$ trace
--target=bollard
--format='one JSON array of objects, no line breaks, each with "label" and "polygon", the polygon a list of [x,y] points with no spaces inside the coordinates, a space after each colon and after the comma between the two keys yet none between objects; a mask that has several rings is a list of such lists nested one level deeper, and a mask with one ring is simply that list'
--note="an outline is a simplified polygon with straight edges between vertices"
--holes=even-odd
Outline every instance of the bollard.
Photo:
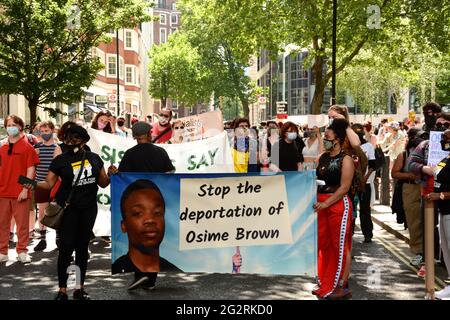
[{"label": "bollard", "polygon": [[424,225],[425,223],[425,262],[426,274],[425,278],[426,286],[426,299],[435,300],[435,279],[434,256],[434,202],[432,201],[425,200]]}]

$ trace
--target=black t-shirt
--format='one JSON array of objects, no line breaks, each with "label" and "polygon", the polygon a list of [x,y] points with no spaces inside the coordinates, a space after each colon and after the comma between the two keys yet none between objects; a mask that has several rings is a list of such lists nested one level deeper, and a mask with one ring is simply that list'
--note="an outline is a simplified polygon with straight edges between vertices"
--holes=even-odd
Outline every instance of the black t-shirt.
[{"label": "black t-shirt", "polygon": [[[131,260],[128,254],[122,256],[115,261],[112,266],[112,274],[128,272],[143,272],[137,268]],[[183,272],[179,268],[165,259],[161,257],[160,258],[160,271],[163,272]]]},{"label": "black t-shirt", "polygon": [[345,156],[346,155],[342,152],[337,155],[332,157],[328,151],[320,156],[319,162],[316,173],[317,179],[325,181],[326,186],[333,187],[339,186],[341,181],[342,162]]},{"label": "black t-shirt", "polygon": [[[445,192],[450,192],[450,156],[444,159],[436,166],[435,173],[434,191],[438,193]],[[450,214],[450,200],[437,200],[436,204],[440,214],[446,215]]]},{"label": "black t-shirt", "polygon": [[118,168],[119,172],[156,172],[163,173],[175,170],[175,169],[166,151],[162,148],[151,143],[142,143],[137,145],[126,151]]},{"label": "black t-shirt", "polygon": [[[96,154],[85,150],[86,154],[83,172],[75,189],[71,201],[71,206],[74,206],[78,208],[86,208],[95,206],[97,202],[98,180],[102,167],[103,169],[104,164],[100,157]],[[69,195],[72,188],[72,184],[78,176],[79,172],[81,168],[82,152],[78,152],[75,154],[71,152],[65,152],[54,159],[51,164],[49,170],[61,178],[61,184],[55,197],[56,201],[59,205],[64,205]]]},{"label": "black t-shirt", "polygon": [[272,163],[276,164],[282,171],[298,171],[298,163],[303,161],[302,160],[298,151],[297,145],[295,141],[291,143],[287,143],[284,139],[281,139],[272,146],[271,155],[271,159]]}]

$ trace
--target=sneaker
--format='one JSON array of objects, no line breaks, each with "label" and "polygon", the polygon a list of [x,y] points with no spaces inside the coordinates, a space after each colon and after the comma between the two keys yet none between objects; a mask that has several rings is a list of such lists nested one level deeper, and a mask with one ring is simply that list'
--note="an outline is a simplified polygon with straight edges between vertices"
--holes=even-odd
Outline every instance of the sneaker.
[{"label": "sneaker", "polygon": [[140,287],[144,287],[149,280],[150,280],[147,276],[143,276],[143,277],[137,279],[136,278],[134,282],[129,285],[128,289],[129,291],[137,289]]},{"label": "sneaker", "polygon": [[340,287],[338,287],[325,299],[332,300],[348,299],[352,297],[352,290],[348,288]]},{"label": "sneaker", "polygon": [[23,252],[22,252],[18,254],[17,259],[19,261],[24,264],[31,263],[31,258],[27,253]]},{"label": "sneaker", "polygon": [[7,254],[5,255],[6,254],[1,254],[0,252],[0,263],[7,262],[9,261],[9,258]]},{"label": "sneaker", "polygon": [[426,270],[425,265],[422,265],[419,270],[417,274],[420,278],[425,278],[426,272]]},{"label": "sneaker", "polygon": [[73,293],[73,299],[76,300],[91,300],[89,294],[83,289],[76,289]]},{"label": "sneaker", "polygon": [[362,242],[365,243],[371,243],[372,242],[372,238],[370,237],[365,237],[364,241]]},{"label": "sneaker", "polygon": [[320,295],[319,294],[320,287],[321,286],[317,285],[312,289],[312,292],[311,293],[316,296]]},{"label": "sneaker", "polygon": [[54,300],[59,300],[63,301],[64,300],[68,300],[68,296],[67,294],[60,291],[59,290]]},{"label": "sneaker", "polygon": [[101,239],[106,243],[111,243],[111,237],[107,236],[102,236]]},{"label": "sneaker", "polygon": [[442,290],[436,292],[435,295],[436,298],[441,300],[450,298],[450,285],[448,285]]},{"label": "sneaker", "polygon": [[36,252],[45,250],[47,246],[47,243],[45,239],[44,240],[40,240],[38,244],[35,246],[33,250]]},{"label": "sneaker", "polygon": [[422,254],[417,254],[416,256],[411,259],[410,264],[415,267],[419,267],[424,261],[423,256]]}]

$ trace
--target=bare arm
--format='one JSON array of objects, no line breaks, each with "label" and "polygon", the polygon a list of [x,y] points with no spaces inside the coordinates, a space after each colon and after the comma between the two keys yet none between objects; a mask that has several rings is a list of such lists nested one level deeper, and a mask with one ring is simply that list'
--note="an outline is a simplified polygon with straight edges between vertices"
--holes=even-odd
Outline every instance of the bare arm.
[{"label": "bare arm", "polygon": [[62,150],[60,146],[58,145],[57,145],[54,151],[53,155],[53,159],[57,157],[58,155],[62,154]]},{"label": "bare arm", "polygon": [[106,172],[104,168],[102,168],[99,175],[98,181],[98,185],[103,188],[107,187],[110,183],[110,179]]},{"label": "bare arm", "polygon": [[360,146],[361,144],[360,140],[357,134],[349,127],[346,129],[346,133],[350,143],[353,148]]},{"label": "bare arm", "polygon": [[48,173],[45,181],[38,182],[36,188],[42,189],[45,190],[51,190],[54,186],[56,183],[58,179],[58,176],[51,171],[48,171]]},{"label": "bare arm", "polygon": [[396,179],[403,180],[413,180],[415,179],[415,175],[411,173],[409,173],[401,172],[403,164],[404,156],[402,152],[401,154],[399,154],[394,163],[392,171],[392,177]]}]

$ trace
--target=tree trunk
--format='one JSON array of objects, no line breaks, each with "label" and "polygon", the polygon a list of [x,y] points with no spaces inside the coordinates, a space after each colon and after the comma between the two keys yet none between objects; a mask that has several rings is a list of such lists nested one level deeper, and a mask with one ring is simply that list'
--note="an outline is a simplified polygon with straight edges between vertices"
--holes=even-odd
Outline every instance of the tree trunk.
[{"label": "tree trunk", "polygon": [[314,74],[315,80],[315,89],[311,107],[312,114],[322,114],[322,108],[324,96],[325,86],[323,71],[324,63],[323,57],[320,56],[316,58],[312,69]]},{"label": "tree trunk", "polygon": [[242,103],[244,115],[244,118],[249,119],[249,104],[248,99],[242,98],[240,98],[241,103]]},{"label": "tree trunk", "polygon": [[28,106],[30,113],[30,126],[32,126],[36,121],[37,117],[37,113],[38,101],[34,99],[32,99],[28,101]]}]

